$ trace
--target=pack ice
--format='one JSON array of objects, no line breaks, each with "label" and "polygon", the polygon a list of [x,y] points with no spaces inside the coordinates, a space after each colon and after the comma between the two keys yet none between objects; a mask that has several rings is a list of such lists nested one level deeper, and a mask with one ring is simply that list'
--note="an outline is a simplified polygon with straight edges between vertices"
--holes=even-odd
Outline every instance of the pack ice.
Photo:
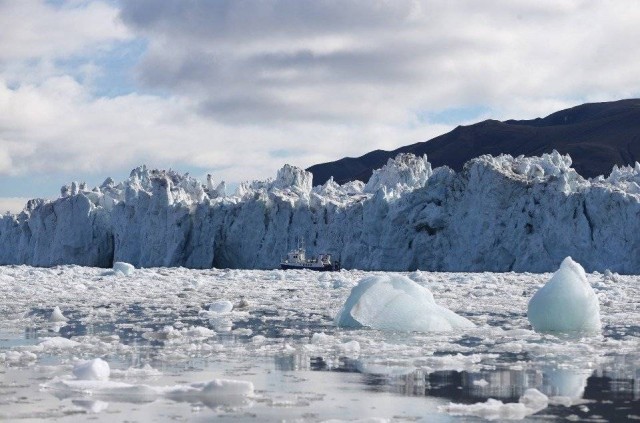
[{"label": "pack ice", "polygon": [[366,326],[374,329],[406,331],[441,332],[473,327],[475,326],[472,322],[448,309],[435,303],[432,293],[426,288],[406,277],[401,275],[384,275],[365,278],[358,283],[352,290],[343,307],[335,319],[338,326],[356,328]]},{"label": "pack ice", "polygon": [[580,264],[573,261],[571,257],[566,257],[559,268],[548,282],[536,292],[529,302],[527,314],[530,322],[536,332],[582,332],[599,333],[601,328],[598,297],[588,282],[583,268]]},{"label": "pack ice", "polygon": [[555,152],[538,157],[484,156],[469,161],[459,173],[445,167],[433,169],[426,158],[403,153],[375,172],[367,184],[357,181],[339,185],[332,180],[312,188],[312,174],[286,164],[273,179],[241,184],[233,195],[226,192],[225,183],[215,183],[211,176],[204,184],[189,176],[172,171],[151,170],[143,166],[133,170],[128,180],[118,183],[109,178],[100,186],[92,189],[75,182],[63,188],[57,200],[30,200],[21,214],[0,216],[0,264],[27,264],[46,267],[61,264],[110,267],[116,262],[126,262],[136,267],[179,266],[194,268],[274,268],[298,238],[304,238],[310,251],[330,253],[347,268],[405,271],[417,269],[440,271],[552,271],[568,254],[585,265],[588,271],[611,270],[620,273],[640,273],[640,166],[614,168],[609,176],[585,180],[571,168],[571,158]]}]

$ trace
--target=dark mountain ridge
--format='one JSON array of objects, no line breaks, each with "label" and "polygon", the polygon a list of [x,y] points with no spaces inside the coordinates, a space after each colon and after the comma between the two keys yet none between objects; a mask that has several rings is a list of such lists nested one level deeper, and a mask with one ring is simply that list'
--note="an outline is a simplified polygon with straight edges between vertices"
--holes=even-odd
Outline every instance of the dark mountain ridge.
[{"label": "dark mountain ridge", "polygon": [[402,147],[392,151],[376,150],[356,158],[347,158],[311,166],[307,170],[313,173],[313,185],[324,184],[331,176],[340,184],[353,180],[368,181],[374,169],[382,167],[388,160],[400,153],[412,153],[420,156],[426,154],[434,167],[446,165],[457,171],[470,159],[486,154],[496,155],[503,154],[533,156],[556,150],[563,154],[570,154],[575,170],[584,177],[592,177],[609,174],[614,165],[631,165],[640,160],[640,99],[628,99],[611,102],[585,104],[553,113],[546,117],[527,120],[509,120],[505,121],[487,120],[468,126],[459,126],[447,133],[429,140]]}]

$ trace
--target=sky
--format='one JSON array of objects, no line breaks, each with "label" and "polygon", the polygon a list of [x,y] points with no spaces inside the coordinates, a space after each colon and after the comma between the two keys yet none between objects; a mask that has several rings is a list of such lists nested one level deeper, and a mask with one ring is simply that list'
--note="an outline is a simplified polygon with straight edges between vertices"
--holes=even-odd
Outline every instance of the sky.
[{"label": "sky", "polygon": [[415,0],[121,0],[0,0],[0,210],[20,211],[27,198],[57,198],[60,186],[77,180],[96,187],[108,176],[123,181],[133,167],[171,168],[204,179],[207,174],[230,183],[272,177],[285,162],[302,168],[378,149],[388,150],[432,138],[461,125],[488,119],[531,119],[582,103],[640,97],[640,3],[636,0],[425,1]]}]

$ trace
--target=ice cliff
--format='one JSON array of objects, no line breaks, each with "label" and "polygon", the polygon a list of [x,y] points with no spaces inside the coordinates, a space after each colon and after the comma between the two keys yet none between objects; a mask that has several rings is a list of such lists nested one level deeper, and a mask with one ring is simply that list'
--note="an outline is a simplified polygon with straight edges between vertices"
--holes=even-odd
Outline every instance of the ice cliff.
[{"label": "ice cliff", "polygon": [[133,170],[129,179],[119,184],[110,179],[94,189],[75,183],[64,187],[56,201],[31,200],[20,214],[0,216],[0,264],[28,264],[40,266],[75,264],[108,267],[119,260],[140,267],[161,266],[259,268],[277,268],[280,259],[302,236],[311,252],[330,252],[348,268],[395,270],[426,269],[444,271],[553,271],[568,254],[584,265],[587,271],[608,269],[621,273],[640,273],[640,166],[615,168],[607,178],[584,179],[571,168],[571,158],[554,152],[540,157],[482,156],[468,162],[459,174],[444,166],[433,170],[426,157],[399,155],[375,173],[366,185],[358,181],[340,185],[331,180],[313,188],[311,174],[286,164],[274,179],[241,184],[233,195],[227,193],[224,183],[216,183],[210,176],[204,184],[189,176],[170,171],[149,170],[144,166]]}]

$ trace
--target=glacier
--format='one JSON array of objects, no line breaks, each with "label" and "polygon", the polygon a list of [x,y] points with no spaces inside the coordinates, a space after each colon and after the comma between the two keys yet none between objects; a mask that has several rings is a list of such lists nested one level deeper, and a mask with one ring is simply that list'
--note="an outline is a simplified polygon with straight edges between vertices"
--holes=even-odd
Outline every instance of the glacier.
[{"label": "glacier", "polygon": [[173,171],[153,170],[142,166],[133,170],[128,180],[118,183],[109,178],[100,186],[90,190],[83,182],[63,186],[60,197],[53,201],[38,199],[29,201],[21,213],[0,215],[0,264],[26,264],[36,266],[71,264],[109,268],[116,262],[127,262],[137,267],[240,268],[274,269],[299,237],[305,240],[310,251],[331,253],[346,268],[404,271],[417,269],[439,271],[547,272],[555,270],[566,256],[571,256],[590,272],[607,270],[634,275],[640,272],[640,165],[614,168],[609,176],[585,179],[571,168],[571,157],[555,152],[538,157],[482,156],[468,162],[459,173],[445,166],[433,169],[427,158],[403,153],[375,172],[367,184],[357,181],[339,185],[332,180],[313,188],[311,173],[286,164],[273,179],[241,183],[233,194],[227,193],[226,185],[209,176],[204,184],[189,175]]}]

